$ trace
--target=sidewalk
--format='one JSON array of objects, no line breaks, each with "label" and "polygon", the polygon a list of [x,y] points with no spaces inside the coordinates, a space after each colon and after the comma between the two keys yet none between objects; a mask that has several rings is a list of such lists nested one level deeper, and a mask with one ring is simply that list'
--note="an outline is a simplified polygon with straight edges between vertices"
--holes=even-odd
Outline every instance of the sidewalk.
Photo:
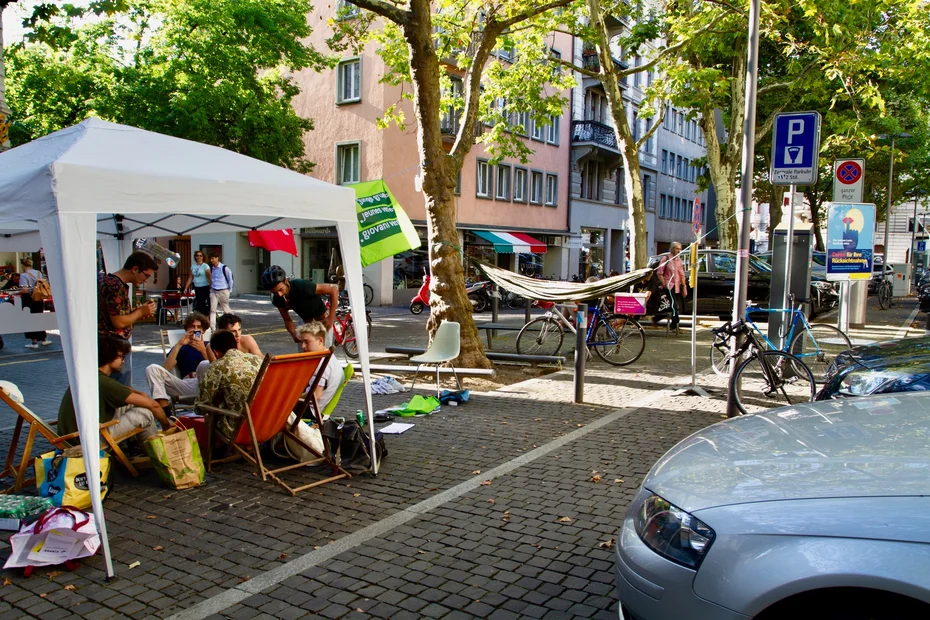
[{"label": "sidewalk", "polygon": [[[586,375],[585,405],[572,405],[572,376],[569,369],[488,393],[476,393],[466,405],[414,420],[415,427],[402,435],[387,437],[389,453],[377,478],[366,475],[311,490],[293,498],[273,484],[261,482],[244,463],[218,465],[203,487],[176,492],[161,487],[151,471],[132,481],[114,467],[115,489],[106,502],[109,532],[118,579],[105,584],[102,557],[90,558],[74,573],[43,570],[26,580],[19,571],[6,571],[0,598],[0,618],[43,617],[299,618],[304,616],[409,618],[616,617],[612,542],[628,503],[654,461],[683,437],[723,418],[723,389],[712,399],[673,395],[674,389],[690,382],[690,333],[665,338],[664,330],[648,330],[646,352],[632,368],[615,368],[592,362]],[[0,376],[19,372],[35,394],[37,376],[53,378],[55,359],[0,367]],[[339,409],[353,412],[364,400],[360,382],[353,380],[345,393]],[[863,333],[872,337],[898,329],[903,321],[895,314]],[[698,370],[707,369],[708,330],[698,332]],[[290,346],[272,333],[258,340],[268,350]],[[374,396],[378,408],[403,402],[405,394]],[[260,323],[258,314],[246,318],[254,332],[275,330],[276,323]],[[393,313],[374,317],[376,334],[389,331]],[[699,376],[700,385],[722,388],[724,380],[708,372]],[[409,330],[409,318],[398,316],[398,331]]]}]

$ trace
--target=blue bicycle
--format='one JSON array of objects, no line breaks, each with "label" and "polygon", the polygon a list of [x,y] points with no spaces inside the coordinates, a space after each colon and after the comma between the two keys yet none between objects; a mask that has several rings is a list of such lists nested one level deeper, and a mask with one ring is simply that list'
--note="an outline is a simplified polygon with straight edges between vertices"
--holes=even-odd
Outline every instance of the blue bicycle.
[{"label": "blue bicycle", "polygon": [[[642,327],[633,316],[607,313],[600,305],[591,308],[586,335],[586,346],[590,355],[592,349],[603,361],[616,366],[624,366],[634,363],[642,354],[645,347],[645,333]],[[576,329],[572,321],[566,318],[559,309],[559,305],[553,303],[544,315],[526,323],[517,336],[516,346],[518,354],[558,355],[563,343],[565,331],[575,334]]]},{"label": "blue bicycle", "polygon": [[[819,323],[810,323],[799,304],[808,303],[810,299],[795,299],[794,295],[789,295],[791,309],[768,309],[747,305],[745,322],[757,337],[757,341],[763,344],[766,350],[788,353],[801,360],[809,367],[816,379],[821,382],[828,368],[838,354],[848,350],[852,345],[846,334],[831,325]],[[760,313],[781,313],[790,316],[790,322],[783,323],[781,329],[788,328],[783,347],[776,346],[751,318],[751,314]],[[730,358],[728,333],[722,329],[714,330],[715,336],[710,351],[711,363],[716,374],[723,376],[727,375]]]}]

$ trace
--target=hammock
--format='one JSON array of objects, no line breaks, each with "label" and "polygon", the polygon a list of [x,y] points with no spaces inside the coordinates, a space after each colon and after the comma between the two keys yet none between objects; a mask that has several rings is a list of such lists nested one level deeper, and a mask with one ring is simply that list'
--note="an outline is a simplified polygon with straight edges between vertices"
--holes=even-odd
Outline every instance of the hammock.
[{"label": "hammock", "polygon": [[654,271],[650,269],[643,269],[590,283],[578,283],[535,279],[482,263],[476,263],[477,268],[490,280],[501,288],[526,298],[530,299],[562,303],[603,297],[613,295],[650,278]]}]

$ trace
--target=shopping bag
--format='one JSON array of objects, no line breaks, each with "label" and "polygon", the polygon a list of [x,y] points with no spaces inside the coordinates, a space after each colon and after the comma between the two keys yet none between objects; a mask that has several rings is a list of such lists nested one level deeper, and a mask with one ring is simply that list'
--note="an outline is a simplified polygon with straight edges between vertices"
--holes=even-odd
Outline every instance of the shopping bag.
[{"label": "shopping bag", "polygon": [[[325,449],[320,429],[311,426],[301,420],[293,432],[299,437],[300,443],[283,432],[275,436],[272,441],[272,449],[274,454],[282,458],[289,458],[301,462],[311,461],[318,458],[317,454],[323,454]],[[292,411],[289,415],[286,428],[291,429],[297,415]],[[315,450],[316,454],[310,450],[306,446]]]},{"label": "shopping bag", "polygon": [[[43,454],[35,459],[36,482],[39,496],[49,498],[55,506],[71,506],[81,509],[91,508],[91,501],[81,446]],[[110,469],[110,461],[105,452],[100,450],[100,475],[101,499],[105,498],[108,492],[108,477]]]},{"label": "shopping bag", "polygon": [[34,566],[51,566],[94,555],[100,546],[100,540],[93,514],[82,511],[72,506],[51,508],[33,523],[25,525],[10,537],[11,553],[3,568],[7,569]]},{"label": "shopping bag", "polygon": [[145,441],[145,449],[159,478],[167,485],[176,489],[184,489],[198,486],[204,482],[205,469],[199,445],[195,431],[191,429],[185,430],[178,427],[173,427]]}]

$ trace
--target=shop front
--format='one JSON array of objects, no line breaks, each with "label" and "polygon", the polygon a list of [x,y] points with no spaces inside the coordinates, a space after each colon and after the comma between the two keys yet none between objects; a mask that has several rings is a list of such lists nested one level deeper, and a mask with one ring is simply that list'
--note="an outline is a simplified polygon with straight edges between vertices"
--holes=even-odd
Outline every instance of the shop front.
[{"label": "shop front", "polygon": [[317,227],[315,228],[303,228],[300,233],[301,241],[300,255],[301,259],[301,272],[298,277],[310,280],[316,283],[329,283],[331,273],[335,273],[336,267],[341,265],[341,258],[337,235],[335,227]]},{"label": "shop front", "polygon": [[476,279],[481,277],[474,265],[474,260],[531,276],[542,275],[545,256],[547,249],[546,243],[525,233],[483,230],[465,231],[464,240],[465,255],[468,259],[465,264],[466,278]]},{"label": "shop front", "polygon": [[599,276],[605,273],[605,229],[582,227],[580,231],[582,239],[577,272],[580,279],[585,280],[592,276]]}]

